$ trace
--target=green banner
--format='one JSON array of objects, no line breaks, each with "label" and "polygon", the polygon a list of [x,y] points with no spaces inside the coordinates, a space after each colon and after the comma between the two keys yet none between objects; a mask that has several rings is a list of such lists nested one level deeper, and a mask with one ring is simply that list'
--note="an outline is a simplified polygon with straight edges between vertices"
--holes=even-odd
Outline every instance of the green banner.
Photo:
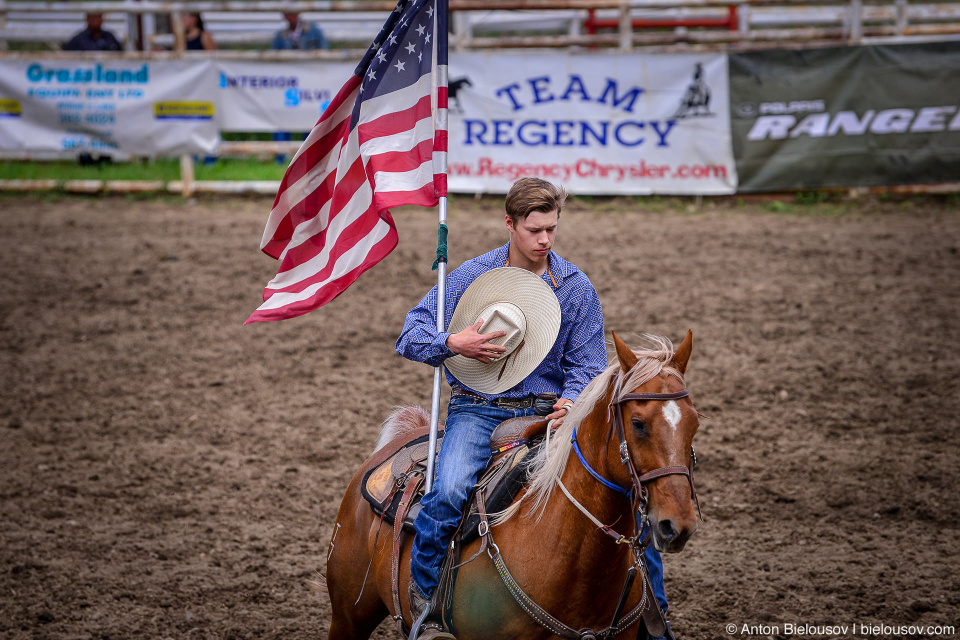
[{"label": "green banner", "polygon": [[922,44],[852,47],[791,51],[766,51],[730,55],[729,62],[733,146],[739,178],[739,191],[747,192],[960,181],[960,41]]}]

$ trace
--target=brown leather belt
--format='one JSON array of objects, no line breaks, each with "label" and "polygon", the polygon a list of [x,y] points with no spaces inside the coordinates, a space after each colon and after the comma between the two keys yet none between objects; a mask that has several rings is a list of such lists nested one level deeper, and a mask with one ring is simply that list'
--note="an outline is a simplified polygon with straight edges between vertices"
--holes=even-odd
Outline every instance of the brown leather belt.
[{"label": "brown leather belt", "polygon": [[467,397],[478,400],[499,408],[512,409],[527,409],[535,406],[536,396],[532,394],[522,398],[512,398],[500,397],[489,400],[473,392],[458,386],[454,386],[451,390],[451,398],[460,397]]}]

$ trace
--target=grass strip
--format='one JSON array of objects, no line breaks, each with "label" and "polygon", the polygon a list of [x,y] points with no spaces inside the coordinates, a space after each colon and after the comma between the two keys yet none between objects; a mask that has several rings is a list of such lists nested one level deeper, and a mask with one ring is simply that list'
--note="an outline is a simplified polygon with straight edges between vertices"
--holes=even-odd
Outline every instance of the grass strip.
[{"label": "grass strip", "polygon": [[[0,180],[113,180],[160,181],[167,182],[180,179],[180,164],[176,158],[144,162],[103,163],[83,166],[76,161],[0,161]],[[274,161],[262,161],[254,159],[210,158],[196,157],[195,162],[195,180],[245,181],[250,180],[281,180],[287,164],[278,164]]]}]

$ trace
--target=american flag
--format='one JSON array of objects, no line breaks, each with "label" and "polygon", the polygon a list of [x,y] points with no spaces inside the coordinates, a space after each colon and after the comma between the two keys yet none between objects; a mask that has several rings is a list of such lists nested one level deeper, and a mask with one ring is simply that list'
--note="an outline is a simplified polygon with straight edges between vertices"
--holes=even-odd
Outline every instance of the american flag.
[{"label": "american flag", "polygon": [[397,244],[397,230],[388,208],[403,205],[435,206],[446,192],[447,110],[447,29],[446,0],[400,0],[356,70],[333,100],[290,163],[282,181],[261,242],[261,251],[281,261],[278,274],[265,286],[263,303],[244,323],[287,319],[307,313],[334,299],[361,275],[391,252]]}]

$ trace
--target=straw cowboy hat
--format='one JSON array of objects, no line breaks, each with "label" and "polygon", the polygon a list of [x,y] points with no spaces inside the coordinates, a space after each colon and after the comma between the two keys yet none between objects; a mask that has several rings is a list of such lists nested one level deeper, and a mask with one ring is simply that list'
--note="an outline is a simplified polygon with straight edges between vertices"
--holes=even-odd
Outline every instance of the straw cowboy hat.
[{"label": "straw cowboy hat", "polygon": [[506,336],[489,341],[508,349],[501,357],[488,364],[458,355],[447,359],[444,364],[455,378],[470,389],[487,394],[498,394],[518,384],[542,362],[556,341],[561,323],[560,305],[555,293],[541,278],[528,270],[512,267],[502,267],[483,273],[468,287],[459,300],[448,329],[449,333],[457,333],[481,320],[483,324],[477,332],[483,334],[504,330]]}]

